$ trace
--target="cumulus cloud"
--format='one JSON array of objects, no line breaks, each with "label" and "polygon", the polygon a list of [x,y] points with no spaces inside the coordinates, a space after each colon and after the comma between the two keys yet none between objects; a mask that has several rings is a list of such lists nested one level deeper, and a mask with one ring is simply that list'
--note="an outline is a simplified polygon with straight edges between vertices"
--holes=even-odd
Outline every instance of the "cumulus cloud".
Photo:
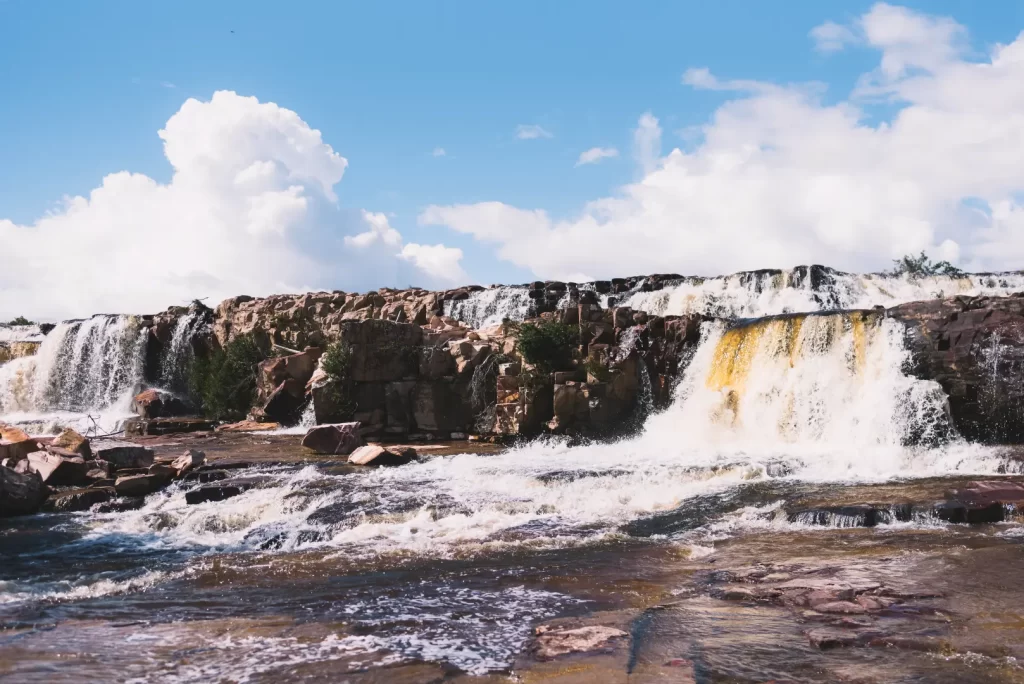
[{"label": "cumulus cloud", "polygon": [[528,140],[544,138],[552,138],[553,134],[539,125],[531,125],[519,124],[516,129],[516,138],[523,140]]},{"label": "cumulus cloud", "polygon": [[608,148],[597,147],[593,147],[581,153],[575,166],[599,163],[602,159],[618,157],[618,149],[610,147]]},{"label": "cumulus cloud", "polygon": [[[652,113],[644,114],[634,134],[634,154],[645,175],[615,194],[588,202],[575,215],[555,218],[542,209],[523,209],[499,202],[429,207],[418,218],[423,225],[443,225],[494,244],[499,257],[533,271],[538,277],[565,278],[582,270],[593,277],[652,272],[713,273],[820,262],[851,270],[873,270],[906,253],[924,250],[972,269],[1003,269],[1024,267],[1024,34],[977,60],[968,58],[965,29],[954,21],[880,3],[847,27],[866,48],[878,52],[878,63],[847,98],[825,103],[818,84],[784,85],[747,80],[719,79],[706,69],[689,70],[682,79],[690,86],[732,93],[703,126],[693,148],[660,154],[660,126]],[[885,94],[887,109],[876,111],[868,95]]]},{"label": "cumulus cloud", "polygon": [[812,29],[809,36],[814,40],[816,50],[823,53],[837,52],[843,49],[848,45],[857,42],[857,37],[851,28],[831,21],[827,21]]},{"label": "cumulus cloud", "polygon": [[28,226],[0,218],[0,239],[5,255],[0,273],[0,318],[23,314],[45,320],[88,315],[100,311],[151,312],[202,297],[212,304],[235,294],[261,295],[323,287],[366,288],[380,286],[382,278],[433,281],[433,276],[402,256],[402,239],[381,214],[359,214],[339,208],[335,188],[344,175],[348,162],[292,110],[220,90],[208,102],[189,98],[158,133],[174,175],[167,184],[127,170],[110,174],[86,197],[66,197],[60,206]]},{"label": "cumulus cloud", "polygon": [[400,233],[389,225],[388,217],[382,213],[375,213],[362,210],[362,217],[368,230],[353,236],[345,236],[344,241],[348,245],[364,251],[378,244],[396,258],[414,265],[434,283],[448,285],[467,282],[469,278],[461,265],[462,251],[457,248],[449,248],[442,244],[432,245],[422,245],[414,243],[405,244]]}]

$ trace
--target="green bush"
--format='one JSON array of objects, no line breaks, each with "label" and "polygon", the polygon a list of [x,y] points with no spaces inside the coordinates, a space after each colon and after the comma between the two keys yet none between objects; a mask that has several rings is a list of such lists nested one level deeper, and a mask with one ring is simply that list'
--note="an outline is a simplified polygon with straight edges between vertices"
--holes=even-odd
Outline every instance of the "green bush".
[{"label": "green bush", "polygon": [[320,367],[327,376],[327,382],[323,389],[326,394],[326,398],[332,409],[332,420],[344,420],[350,418],[357,409],[356,402],[351,398],[353,354],[351,347],[346,342],[340,341],[327,346],[320,360]]},{"label": "green bush", "polygon": [[240,335],[207,356],[198,356],[192,361],[189,371],[189,386],[192,396],[200,405],[207,416],[222,420],[237,420],[245,417],[255,401],[258,366],[267,356],[251,335]]},{"label": "green bush", "polygon": [[35,323],[29,320],[23,316],[19,316],[9,322],[8,325],[13,326],[17,326],[32,325]]},{"label": "green bush", "polygon": [[518,335],[518,349],[524,360],[544,372],[550,372],[568,369],[572,365],[573,353],[579,344],[579,331],[577,327],[550,321],[546,321],[537,324],[525,323],[519,326]]},{"label": "green bush", "polygon": [[944,260],[936,262],[931,261],[923,250],[918,256],[906,255],[900,259],[894,260],[894,268],[886,274],[896,276],[906,275],[912,278],[938,275],[959,278],[964,276],[965,272]]}]

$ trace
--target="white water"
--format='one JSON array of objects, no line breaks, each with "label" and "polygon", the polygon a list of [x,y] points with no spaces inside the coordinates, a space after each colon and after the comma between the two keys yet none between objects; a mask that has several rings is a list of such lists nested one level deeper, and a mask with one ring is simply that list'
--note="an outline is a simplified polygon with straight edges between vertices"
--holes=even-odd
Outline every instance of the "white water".
[{"label": "white water", "polygon": [[309,467],[297,472],[272,471],[270,485],[222,502],[187,507],[182,490],[173,489],[151,498],[142,510],[105,517],[94,533],[140,535],[155,544],[216,549],[255,548],[272,538],[285,549],[320,547],[341,549],[347,557],[392,552],[446,555],[513,546],[552,546],[587,543],[618,535],[618,526],[651,515],[672,511],[693,497],[727,492],[752,481],[775,477],[820,481],[868,481],[958,473],[994,473],[1002,463],[998,452],[954,441],[934,449],[905,443],[942,432],[945,398],[935,384],[907,377],[901,370],[906,357],[900,330],[891,321],[874,316],[823,315],[790,321],[765,321],[732,334],[711,327],[681,382],[672,408],[649,419],[643,434],[623,442],[570,447],[556,440],[541,440],[501,454],[440,457],[398,468],[372,470],[362,475],[331,476]]},{"label": "white water", "polygon": [[98,315],[86,320],[60,323],[46,336],[35,356],[17,359],[0,366],[0,420],[28,426],[35,430],[47,432],[62,426],[70,426],[87,432],[112,431],[129,414],[133,391],[142,378],[147,332],[134,317]]},{"label": "white water", "polygon": [[864,275],[843,273],[829,269],[821,269],[827,281],[814,288],[805,267],[779,273],[743,273],[713,278],[686,278],[677,285],[650,292],[636,292],[622,299],[618,304],[656,315],[675,315],[698,314],[729,318],[753,318],[788,313],[844,309],[869,309],[875,306],[891,306],[912,301],[959,295],[1003,295],[1024,291],[1024,273],[970,274],[960,278],[937,276],[915,278],[870,274]]},{"label": "white water", "polygon": [[193,359],[192,338],[205,326],[203,313],[197,310],[193,310],[179,317],[172,332],[171,339],[161,361],[161,381],[164,387],[172,390],[179,391],[186,389],[186,379],[185,375],[189,362]]},{"label": "white water", "polygon": [[505,319],[520,321],[525,319],[530,309],[531,303],[527,288],[514,286],[499,286],[472,293],[466,300],[446,301],[444,305],[444,314],[468,324],[474,330],[499,324]]},{"label": "white water", "polygon": [[30,325],[18,325],[0,324],[0,343],[23,342],[41,342],[45,336],[39,326],[34,324]]}]

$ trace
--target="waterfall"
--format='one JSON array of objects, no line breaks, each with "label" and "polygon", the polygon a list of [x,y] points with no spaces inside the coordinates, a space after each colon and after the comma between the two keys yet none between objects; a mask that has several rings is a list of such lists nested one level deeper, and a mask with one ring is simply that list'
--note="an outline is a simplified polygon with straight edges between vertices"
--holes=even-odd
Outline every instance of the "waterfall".
[{"label": "waterfall", "polygon": [[474,292],[467,299],[444,301],[444,313],[476,329],[500,324],[506,318],[516,321],[522,321],[528,316],[532,302],[527,288],[514,286],[500,286]]},{"label": "waterfall", "polygon": [[938,276],[916,277],[875,274],[857,275],[814,266],[782,271],[745,272],[714,278],[684,278],[660,291],[636,292],[622,298],[620,305],[657,315],[701,314],[725,318],[752,318],[789,313],[846,309],[867,309],[877,306],[892,306],[906,302],[959,295],[1003,295],[1024,290],[1024,273],[967,274],[962,277]]},{"label": "waterfall", "polygon": [[142,380],[148,330],[141,326],[137,317],[98,315],[88,319],[61,323],[46,336],[35,356],[14,360],[0,367],[0,410],[8,419],[33,420],[42,416],[59,414],[64,418],[75,415],[92,414],[122,417],[128,413],[133,391]]},{"label": "waterfall", "polygon": [[903,325],[871,310],[838,313],[797,315],[759,319],[724,330],[720,324],[707,324],[702,342],[679,387],[676,403],[669,413],[690,439],[710,444],[729,444],[741,449],[794,444],[851,447],[898,447],[915,443],[938,444],[951,435],[946,396],[936,382],[914,379],[903,372],[911,359],[903,341]]},{"label": "waterfall", "polygon": [[189,366],[194,356],[192,341],[195,336],[207,326],[203,312],[199,310],[191,310],[178,318],[169,343],[161,361],[160,376],[161,382],[167,389],[178,392],[183,392],[187,390],[187,375]]}]

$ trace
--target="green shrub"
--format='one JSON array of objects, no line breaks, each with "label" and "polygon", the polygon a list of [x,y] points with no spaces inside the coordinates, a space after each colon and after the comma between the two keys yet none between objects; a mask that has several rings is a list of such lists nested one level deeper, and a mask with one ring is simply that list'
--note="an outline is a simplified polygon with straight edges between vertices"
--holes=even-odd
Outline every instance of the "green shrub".
[{"label": "green shrub", "polygon": [[536,324],[526,322],[518,327],[518,349],[524,360],[544,372],[564,370],[571,366],[574,352],[579,343],[579,331],[577,327],[551,321],[547,321]]},{"label": "green shrub", "polygon": [[23,316],[19,316],[9,322],[8,325],[13,326],[17,326],[32,325],[35,323],[29,320]]},{"label": "green shrub", "polygon": [[331,420],[345,420],[349,418],[355,413],[357,408],[356,403],[351,397],[352,379],[351,374],[354,357],[351,347],[346,342],[340,341],[327,346],[320,360],[320,367],[327,376],[327,382],[323,388],[327,402],[331,408]]},{"label": "green shrub", "polygon": [[189,371],[189,387],[192,395],[208,417],[224,420],[237,420],[245,417],[255,400],[258,368],[259,363],[267,357],[252,335],[240,335],[208,355],[196,357],[191,363]]},{"label": "green shrub", "polygon": [[965,272],[946,261],[932,262],[923,250],[918,256],[906,255],[894,261],[894,268],[886,273],[893,276],[899,276],[906,275],[912,278],[941,275],[956,278],[964,277]]}]

